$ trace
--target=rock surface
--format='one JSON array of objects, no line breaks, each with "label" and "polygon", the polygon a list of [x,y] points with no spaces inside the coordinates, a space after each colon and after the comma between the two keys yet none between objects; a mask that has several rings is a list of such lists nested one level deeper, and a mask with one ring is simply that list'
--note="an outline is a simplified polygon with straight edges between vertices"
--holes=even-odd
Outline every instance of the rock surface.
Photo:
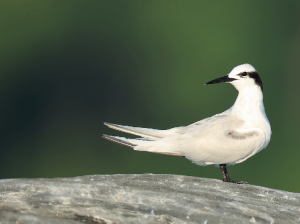
[{"label": "rock surface", "polygon": [[300,194],[271,189],[250,185],[239,185],[223,182],[219,180],[185,176],[144,174],[134,175],[95,175],[70,178],[40,179],[8,179],[0,180],[0,224],[13,223],[58,223],[65,224],[86,223],[90,224],[125,223],[199,223],[203,224],[226,223],[300,223]]}]

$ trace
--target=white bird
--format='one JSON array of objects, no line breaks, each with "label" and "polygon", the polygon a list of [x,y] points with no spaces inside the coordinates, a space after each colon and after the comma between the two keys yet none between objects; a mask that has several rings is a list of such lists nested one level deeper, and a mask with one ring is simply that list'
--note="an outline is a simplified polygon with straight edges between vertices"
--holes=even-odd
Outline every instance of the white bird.
[{"label": "white bird", "polygon": [[271,127],[265,112],[263,101],[263,85],[259,75],[253,66],[249,64],[243,64],[234,68],[228,75],[211,81],[205,84],[212,84],[225,82],[230,83],[238,90],[239,94],[233,106],[224,112],[196,122],[190,125],[181,127],[177,127],[166,130],[160,130],[145,128],[126,126],[108,123],[103,123],[110,128],[142,137],[138,139],[129,139],[122,137],[103,135],[104,138],[113,142],[130,147],[138,151],[143,151],[174,156],[178,156],[187,158],[197,165],[204,166],[214,164],[220,167],[223,177],[223,181],[241,184],[247,182],[241,181],[237,182],[230,179],[227,170],[227,165],[232,165],[243,162],[263,149],[267,147],[271,137]]}]

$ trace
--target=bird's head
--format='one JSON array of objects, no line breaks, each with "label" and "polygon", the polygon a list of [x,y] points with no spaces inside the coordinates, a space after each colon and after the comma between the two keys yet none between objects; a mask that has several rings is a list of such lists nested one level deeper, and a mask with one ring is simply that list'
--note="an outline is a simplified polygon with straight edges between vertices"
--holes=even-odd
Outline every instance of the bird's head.
[{"label": "bird's head", "polygon": [[249,64],[244,64],[237,66],[232,69],[232,70],[229,74],[223,77],[219,78],[218,78],[207,83],[206,84],[206,85],[211,84],[213,84],[225,82],[230,83],[235,86],[236,90],[240,90],[247,87],[256,85],[260,87],[261,91],[263,91],[263,85],[259,75],[253,66]]}]

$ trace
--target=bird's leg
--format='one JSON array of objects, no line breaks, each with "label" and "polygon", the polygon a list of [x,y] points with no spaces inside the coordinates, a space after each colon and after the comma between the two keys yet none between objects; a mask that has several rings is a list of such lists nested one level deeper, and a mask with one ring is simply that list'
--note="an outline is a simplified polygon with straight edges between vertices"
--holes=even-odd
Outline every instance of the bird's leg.
[{"label": "bird's leg", "polygon": [[248,183],[244,181],[237,181],[239,182],[230,179],[229,175],[227,171],[227,164],[220,164],[220,168],[223,176],[223,182],[228,182],[232,183],[241,184]]}]

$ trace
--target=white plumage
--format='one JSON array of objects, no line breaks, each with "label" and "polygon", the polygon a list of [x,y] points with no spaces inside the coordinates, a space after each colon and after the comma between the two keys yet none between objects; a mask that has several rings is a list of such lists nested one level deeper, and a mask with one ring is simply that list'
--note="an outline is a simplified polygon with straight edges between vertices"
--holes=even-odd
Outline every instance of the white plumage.
[{"label": "white plumage", "polygon": [[177,156],[182,156],[201,166],[215,164],[220,165],[223,175],[223,181],[239,183],[245,183],[232,181],[229,177],[226,169],[226,165],[239,163],[244,161],[266,147],[270,141],[271,135],[271,129],[270,124],[265,113],[263,102],[263,88],[261,80],[254,67],[249,64],[244,64],[236,67],[226,76],[219,78],[207,83],[211,84],[223,82],[230,82],[239,92],[238,96],[233,106],[224,112],[199,121],[187,126],[174,128],[166,130],[160,130],[134,127],[105,123],[108,127],[142,137],[142,139],[128,139],[120,137],[104,135],[103,137],[114,142],[131,147],[135,150]]}]

